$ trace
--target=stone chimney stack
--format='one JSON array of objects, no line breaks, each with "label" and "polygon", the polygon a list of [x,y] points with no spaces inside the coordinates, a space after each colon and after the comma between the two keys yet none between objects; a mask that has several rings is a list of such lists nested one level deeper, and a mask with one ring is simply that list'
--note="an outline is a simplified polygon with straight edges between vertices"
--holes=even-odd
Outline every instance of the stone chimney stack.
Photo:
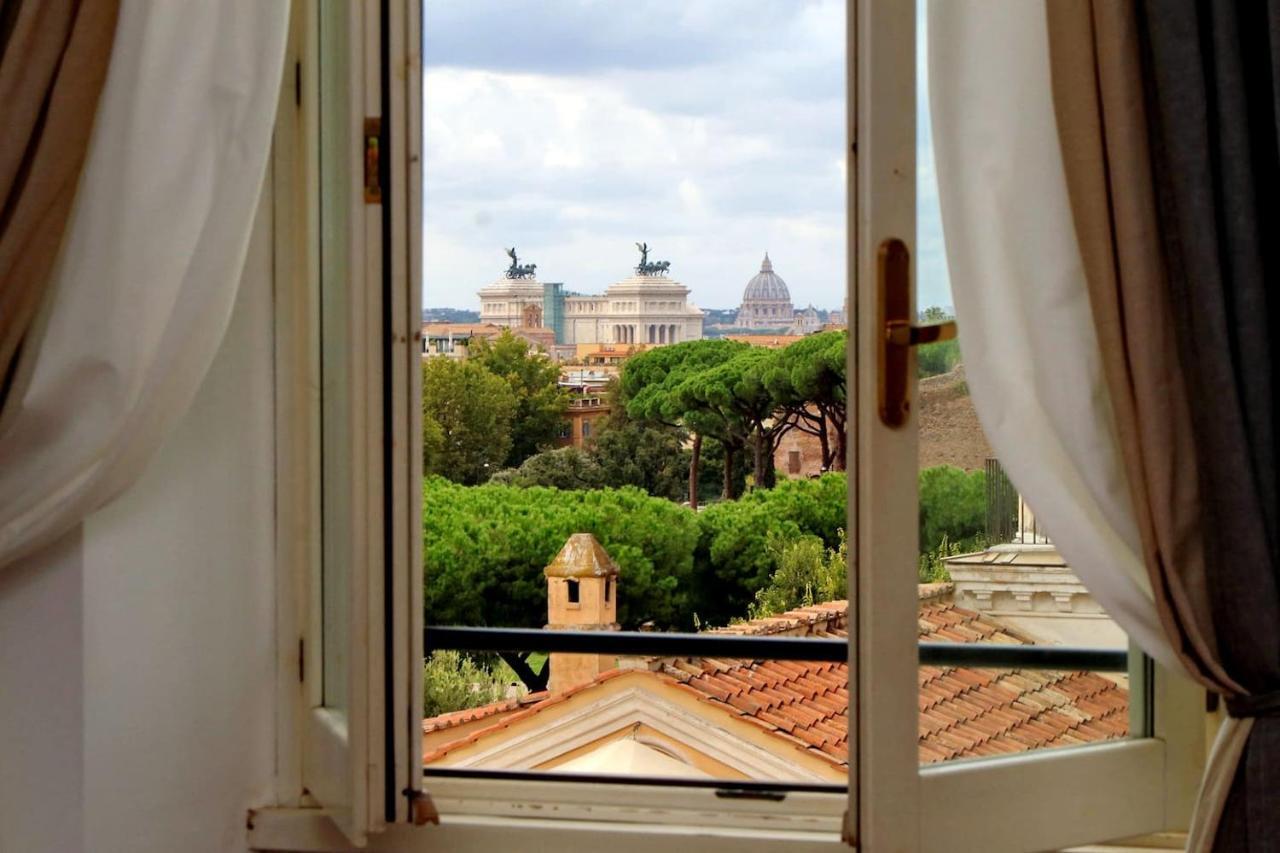
[{"label": "stone chimney stack", "polygon": [[[548,586],[548,630],[615,631],[620,628],[616,620],[619,569],[597,540],[589,533],[578,533],[569,537],[564,546],[544,571]],[[568,653],[551,653],[549,663],[551,668],[548,689],[554,694],[592,680],[601,673],[616,666],[616,658],[607,655]]]}]

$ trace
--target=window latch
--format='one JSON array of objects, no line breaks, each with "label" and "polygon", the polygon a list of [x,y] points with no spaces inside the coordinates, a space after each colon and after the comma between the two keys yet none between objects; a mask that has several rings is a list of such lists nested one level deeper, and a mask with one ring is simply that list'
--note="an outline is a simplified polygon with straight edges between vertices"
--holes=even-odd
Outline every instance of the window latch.
[{"label": "window latch", "polygon": [[880,244],[877,261],[877,327],[881,333],[877,346],[879,414],[882,422],[890,428],[899,429],[907,423],[911,406],[909,369],[911,365],[910,351],[912,347],[953,339],[957,336],[957,325],[953,322],[917,326],[912,322],[911,307],[910,256],[906,244],[900,239],[890,238]]}]

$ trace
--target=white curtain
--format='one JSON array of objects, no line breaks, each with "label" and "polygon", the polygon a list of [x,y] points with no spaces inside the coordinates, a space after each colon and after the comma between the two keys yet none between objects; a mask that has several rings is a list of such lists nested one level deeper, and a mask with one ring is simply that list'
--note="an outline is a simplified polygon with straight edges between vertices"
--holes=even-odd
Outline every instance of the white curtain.
[{"label": "white curtain", "polygon": [[930,108],[945,243],[967,379],[981,423],[1004,467],[1074,571],[1111,616],[1147,653],[1175,671],[1183,670],[1162,632],[1144,562],[1099,353],[1084,270],[1075,233],[1053,108],[1045,4],[1020,0],[931,0],[928,11]]},{"label": "white curtain", "polygon": [[26,347],[0,426],[0,569],[63,534],[132,483],[196,393],[229,321],[268,157],[287,36],[288,0],[218,0],[214,2],[124,0],[88,156],[37,341]]}]

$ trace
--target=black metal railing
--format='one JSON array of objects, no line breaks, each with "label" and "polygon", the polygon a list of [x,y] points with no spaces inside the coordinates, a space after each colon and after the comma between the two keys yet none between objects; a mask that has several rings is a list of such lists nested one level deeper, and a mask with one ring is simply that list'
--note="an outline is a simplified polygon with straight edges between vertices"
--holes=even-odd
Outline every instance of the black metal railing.
[{"label": "black metal railing", "polygon": [[1019,513],[1019,493],[1004,471],[997,458],[988,458],[985,463],[986,509],[986,532],[988,544],[1007,543],[1013,541],[1018,531]]},{"label": "black metal railing", "polygon": [[[848,661],[848,640],[836,638],[614,631],[588,631],[430,626],[424,632],[424,651],[449,650],[484,652],[558,652],[667,657],[700,657],[730,659],[844,662]],[[927,643],[918,644],[920,665],[971,667],[975,668],[1115,672],[1127,672],[1129,664],[1128,651],[1072,647],[999,644]]]}]

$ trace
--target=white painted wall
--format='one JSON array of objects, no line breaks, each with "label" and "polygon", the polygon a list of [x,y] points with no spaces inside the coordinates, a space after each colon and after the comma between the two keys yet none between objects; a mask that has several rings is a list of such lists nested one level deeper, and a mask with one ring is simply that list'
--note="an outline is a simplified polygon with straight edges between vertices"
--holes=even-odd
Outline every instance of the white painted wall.
[{"label": "white painted wall", "polygon": [[30,561],[0,572],[0,853],[95,851],[153,853],[246,850],[245,809],[272,802],[274,780],[274,503],[272,303],[270,206],[261,209],[237,305],[226,338],[194,404],[138,483],[73,534]]}]

